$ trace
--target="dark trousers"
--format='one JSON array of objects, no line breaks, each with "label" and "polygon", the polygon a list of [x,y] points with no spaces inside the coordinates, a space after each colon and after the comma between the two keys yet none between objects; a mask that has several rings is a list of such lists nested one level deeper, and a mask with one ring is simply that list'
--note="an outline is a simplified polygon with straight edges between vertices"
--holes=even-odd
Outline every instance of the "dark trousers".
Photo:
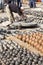
[{"label": "dark trousers", "polygon": [[18,7],[20,8],[22,5],[21,0],[17,0]]},{"label": "dark trousers", "polygon": [[36,7],[36,3],[34,1],[30,1],[30,8],[35,8]]}]

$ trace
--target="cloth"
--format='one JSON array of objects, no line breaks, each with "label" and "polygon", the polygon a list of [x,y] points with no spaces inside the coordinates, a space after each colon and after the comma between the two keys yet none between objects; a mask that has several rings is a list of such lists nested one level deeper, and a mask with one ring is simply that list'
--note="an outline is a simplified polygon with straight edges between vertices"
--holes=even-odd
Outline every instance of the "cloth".
[{"label": "cloth", "polygon": [[11,11],[12,12],[19,13],[17,14],[22,15],[23,14],[20,8],[15,4],[9,4],[9,8]]},{"label": "cloth", "polygon": [[[12,12],[19,13],[17,14],[22,15],[22,12],[19,6],[19,4],[21,0],[7,0],[7,2],[9,6],[10,11]],[[18,5],[16,3],[17,1]]]}]

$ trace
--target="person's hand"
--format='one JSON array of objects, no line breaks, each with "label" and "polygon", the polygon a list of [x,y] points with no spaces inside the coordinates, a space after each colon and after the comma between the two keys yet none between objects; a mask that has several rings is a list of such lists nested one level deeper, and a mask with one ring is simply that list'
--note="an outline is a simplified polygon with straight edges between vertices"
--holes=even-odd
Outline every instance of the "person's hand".
[{"label": "person's hand", "polygon": [[24,11],[24,9],[25,8],[21,7],[21,11]]}]

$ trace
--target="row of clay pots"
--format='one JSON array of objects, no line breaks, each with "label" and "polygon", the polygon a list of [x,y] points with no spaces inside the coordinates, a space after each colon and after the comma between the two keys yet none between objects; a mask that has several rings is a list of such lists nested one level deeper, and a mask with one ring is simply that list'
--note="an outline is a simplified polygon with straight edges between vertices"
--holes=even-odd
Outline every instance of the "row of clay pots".
[{"label": "row of clay pots", "polygon": [[43,34],[39,32],[35,32],[37,33],[31,33],[30,35],[24,34],[23,35],[17,34],[16,37],[21,40],[28,43],[29,44],[36,48],[41,52],[43,53]]},{"label": "row of clay pots", "polygon": [[39,65],[40,64],[41,65],[43,61],[43,57],[38,54],[36,54],[32,52],[31,52],[25,48],[23,48],[20,46],[14,41],[4,40],[2,40],[0,44],[0,58],[3,62],[5,65]]}]

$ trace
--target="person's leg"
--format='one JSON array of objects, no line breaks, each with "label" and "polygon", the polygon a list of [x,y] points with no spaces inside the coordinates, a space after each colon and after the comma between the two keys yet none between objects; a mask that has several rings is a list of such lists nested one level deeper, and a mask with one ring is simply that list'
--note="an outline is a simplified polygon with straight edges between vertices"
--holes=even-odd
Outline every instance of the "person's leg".
[{"label": "person's leg", "polygon": [[21,0],[17,0],[18,7],[21,8],[22,6]]},{"label": "person's leg", "polygon": [[34,1],[33,3],[33,7],[35,8],[36,7],[36,3]]},{"label": "person's leg", "polygon": [[19,8],[19,6],[20,0],[17,0],[17,4]]},{"label": "person's leg", "polygon": [[6,10],[9,20],[9,21],[13,22],[14,20],[14,18],[12,12],[9,7],[9,5],[6,6]]},{"label": "person's leg", "polygon": [[34,7],[33,6],[32,2],[30,0],[29,2],[30,8]]},{"label": "person's leg", "polygon": [[34,7],[33,6],[33,2],[30,2],[30,8]]},{"label": "person's leg", "polygon": [[31,8],[33,8],[33,2],[31,2]]},{"label": "person's leg", "polygon": [[22,1],[20,0],[20,4],[19,2],[21,8],[22,6]]}]

